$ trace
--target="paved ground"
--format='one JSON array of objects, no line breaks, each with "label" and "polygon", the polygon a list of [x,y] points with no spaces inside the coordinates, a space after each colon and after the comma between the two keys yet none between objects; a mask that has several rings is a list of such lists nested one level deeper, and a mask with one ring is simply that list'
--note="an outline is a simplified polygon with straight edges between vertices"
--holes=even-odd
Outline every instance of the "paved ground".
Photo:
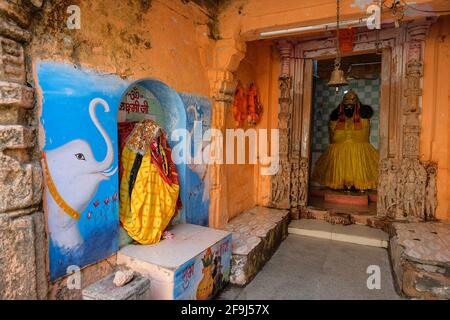
[{"label": "paved ground", "polygon": [[[244,288],[229,286],[217,299],[263,299],[283,300],[288,299],[400,299],[394,288],[390,265],[388,257],[388,253],[385,249],[294,235],[289,235],[271,259],[250,283]],[[379,265],[381,273],[381,289],[368,290],[367,285],[367,280],[370,275],[366,273],[367,267],[371,265]]]}]

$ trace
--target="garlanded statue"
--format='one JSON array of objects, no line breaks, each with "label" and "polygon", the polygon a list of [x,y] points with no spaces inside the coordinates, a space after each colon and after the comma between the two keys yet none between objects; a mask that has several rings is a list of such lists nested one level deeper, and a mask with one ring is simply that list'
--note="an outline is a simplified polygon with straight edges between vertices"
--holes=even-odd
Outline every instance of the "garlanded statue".
[{"label": "garlanded statue", "polygon": [[232,112],[236,127],[241,127],[243,124],[244,119],[246,118],[247,104],[247,100],[246,91],[244,87],[240,81],[239,81],[236,88],[232,107]]},{"label": "garlanded statue", "polygon": [[249,86],[247,96],[247,109],[248,117],[247,115],[248,124],[251,125],[256,125],[259,121],[261,116],[262,110],[262,105],[260,101],[260,98],[258,90],[255,84],[251,83]]},{"label": "garlanded statue", "polygon": [[325,151],[318,160],[316,164],[312,179],[317,182],[333,189],[343,190],[363,190],[376,189],[378,181],[378,164],[379,158],[378,151],[369,143],[370,131],[370,119],[373,114],[373,110],[370,106],[361,104],[356,93],[350,90],[344,96],[342,101],[337,108],[333,110],[330,116],[329,127],[329,135],[330,143]]}]

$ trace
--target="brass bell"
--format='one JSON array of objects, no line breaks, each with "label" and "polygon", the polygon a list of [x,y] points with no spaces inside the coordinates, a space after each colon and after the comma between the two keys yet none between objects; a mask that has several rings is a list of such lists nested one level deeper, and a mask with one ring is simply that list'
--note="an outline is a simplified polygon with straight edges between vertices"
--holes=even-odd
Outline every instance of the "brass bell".
[{"label": "brass bell", "polygon": [[328,83],[328,86],[334,87],[338,87],[348,85],[348,83],[344,75],[344,74],[343,70],[340,69],[339,65],[335,65],[334,69],[330,77],[330,79]]}]

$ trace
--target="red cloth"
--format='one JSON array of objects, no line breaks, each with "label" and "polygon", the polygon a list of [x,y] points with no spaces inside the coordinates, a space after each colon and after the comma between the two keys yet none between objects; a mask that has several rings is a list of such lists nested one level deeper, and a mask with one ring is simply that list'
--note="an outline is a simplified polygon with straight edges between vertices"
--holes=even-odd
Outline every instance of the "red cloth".
[{"label": "red cloth", "polygon": [[[166,136],[163,132],[159,137],[153,140],[150,147],[152,156],[152,163],[154,163],[158,169],[160,175],[167,183],[172,184],[179,184],[179,180],[177,170],[175,165],[172,159],[170,146],[168,146]],[[180,195],[177,200],[177,210],[182,209],[182,204]],[[163,152],[160,151],[161,147],[165,151]]]},{"label": "red cloth", "polygon": [[[353,117],[354,123],[354,127],[357,131],[358,130],[362,128],[361,124],[360,109],[360,103],[357,103],[354,108],[354,113]],[[345,127],[345,120],[346,118],[344,110],[344,105],[342,102],[339,106],[339,117],[338,122],[336,128],[339,129],[344,129]]]},{"label": "red cloth", "polygon": [[118,123],[118,134],[119,148],[118,152],[119,172],[119,186],[121,180],[123,171],[123,167],[121,159],[122,151],[125,145],[126,140],[131,133],[134,128],[134,127],[137,122],[122,122]]}]

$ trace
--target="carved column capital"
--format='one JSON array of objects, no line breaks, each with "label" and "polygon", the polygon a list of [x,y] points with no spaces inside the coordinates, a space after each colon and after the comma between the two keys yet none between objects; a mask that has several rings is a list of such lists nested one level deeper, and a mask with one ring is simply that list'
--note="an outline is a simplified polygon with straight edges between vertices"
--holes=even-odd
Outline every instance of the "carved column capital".
[{"label": "carved column capital", "polygon": [[286,40],[279,40],[277,44],[278,49],[280,54],[281,65],[280,78],[290,76],[290,59],[292,55],[293,47],[292,43],[290,41]]},{"label": "carved column capital", "polygon": [[420,24],[416,23],[411,23],[408,25],[406,30],[407,34],[406,40],[407,46],[407,64],[415,60],[421,62],[423,61],[424,45],[426,36],[431,25],[431,22],[425,22]]},{"label": "carved column capital", "polygon": [[232,102],[235,88],[236,88],[236,82],[233,78],[233,74],[229,71],[217,70],[213,70],[209,72],[209,79],[211,86],[211,97],[216,101],[228,102]]}]

